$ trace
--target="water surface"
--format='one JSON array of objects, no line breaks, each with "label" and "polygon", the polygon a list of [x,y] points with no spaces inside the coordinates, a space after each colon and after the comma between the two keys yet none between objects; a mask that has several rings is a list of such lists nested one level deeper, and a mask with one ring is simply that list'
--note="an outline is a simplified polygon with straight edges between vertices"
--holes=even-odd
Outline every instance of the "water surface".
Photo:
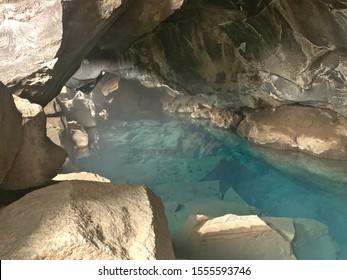
[{"label": "water surface", "polygon": [[[199,122],[194,123],[184,119],[172,119],[164,122],[151,120],[124,122],[110,122],[99,128],[99,150],[86,157],[79,160],[78,164],[81,169],[102,175],[114,182],[146,184],[163,199],[167,212],[171,212],[168,218],[171,233],[173,237],[189,214],[198,213],[215,216],[231,213],[240,214],[256,214],[263,216],[313,219],[325,225],[328,229],[326,235],[319,236],[318,241],[312,242],[299,238],[293,243],[294,252],[298,258],[314,258],[321,259],[332,258],[331,240],[337,244],[338,251],[337,258],[347,260],[347,162],[324,160],[300,153],[286,152],[258,147],[249,143],[230,131],[221,130]],[[314,223],[308,233],[314,236],[317,227]],[[230,194],[236,192],[239,197]]]}]

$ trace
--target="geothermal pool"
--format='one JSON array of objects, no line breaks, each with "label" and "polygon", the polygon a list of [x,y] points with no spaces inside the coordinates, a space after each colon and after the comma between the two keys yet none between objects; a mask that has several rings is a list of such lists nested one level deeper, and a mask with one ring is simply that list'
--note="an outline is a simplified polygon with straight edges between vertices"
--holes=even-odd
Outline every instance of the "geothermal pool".
[{"label": "geothermal pool", "polygon": [[116,183],[145,184],[161,197],[164,203],[174,245],[180,228],[190,214],[202,214],[216,216],[232,213],[241,215],[252,214],[273,217],[285,217],[302,220],[306,228],[306,237],[296,237],[292,243],[293,252],[298,259],[347,259],[347,162],[341,161],[324,160],[300,153],[279,151],[255,146],[231,132],[212,127],[205,123],[184,119],[172,118],[164,121],[146,120],[122,122],[118,121],[109,122],[98,128],[99,138],[99,149],[89,155],[78,160],[79,169],[101,174]]}]

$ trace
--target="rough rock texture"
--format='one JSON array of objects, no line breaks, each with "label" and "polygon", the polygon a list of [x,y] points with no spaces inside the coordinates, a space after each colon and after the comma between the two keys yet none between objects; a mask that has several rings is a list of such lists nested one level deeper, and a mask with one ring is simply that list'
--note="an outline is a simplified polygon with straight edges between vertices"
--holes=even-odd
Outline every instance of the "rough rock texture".
[{"label": "rough rock texture", "polygon": [[[154,0],[139,1],[135,0],[117,1],[112,0],[100,1],[93,0],[89,1],[76,0],[68,1],[56,0],[40,2],[31,0],[19,1],[10,0],[0,6],[0,47],[1,51],[0,60],[0,76],[2,81],[11,88],[11,92],[41,104],[46,105],[53,97],[57,95],[64,84],[72,75],[81,61],[96,44],[105,32],[113,25],[112,29],[103,39],[101,45],[108,45],[110,40],[114,43],[114,38],[123,43],[112,49],[120,50],[127,47],[153,28],[182,5],[183,0],[152,1]],[[136,29],[136,34],[132,33]]]},{"label": "rough rock texture", "polygon": [[178,252],[192,259],[291,259],[296,259],[291,248],[290,241],[269,226],[257,216],[237,216],[232,214],[228,214],[221,217],[211,218],[201,215],[194,216],[187,222],[186,227],[183,231],[181,237],[181,247]]},{"label": "rough rock texture", "polygon": [[285,149],[298,150],[322,157],[333,159],[347,159],[347,118],[342,116],[331,110],[326,110],[308,107],[296,106],[282,106],[275,108],[268,108],[261,110],[253,111],[247,114],[245,119],[241,122],[238,128],[238,132],[252,142],[269,147],[280,149]]},{"label": "rough rock texture", "polygon": [[232,111],[222,110],[223,111],[216,110],[212,110],[210,115],[211,121],[211,123],[219,127],[227,129],[233,129],[237,127],[241,120],[242,119],[240,115]]},{"label": "rough rock texture", "polygon": [[[346,85],[347,41],[346,33],[347,5],[344,1],[328,0],[310,0],[306,1],[296,0],[260,1],[219,1],[193,0],[186,2],[182,8],[131,49],[131,55],[136,54],[141,66],[162,82],[167,84],[173,88],[192,95],[203,94],[216,97],[221,103],[230,106],[245,106],[256,108],[266,105],[277,105],[285,103],[297,102],[303,104],[330,108],[341,113],[347,113]],[[145,78],[139,74],[138,79]]]},{"label": "rough rock texture", "polygon": [[218,25],[223,22],[234,20],[241,20],[246,18],[243,13],[237,10],[224,9],[215,5],[205,4],[201,1],[187,1],[180,11],[175,14],[157,28],[135,47],[133,52],[137,52],[141,63],[171,87],[178,90],[187,92],[192,95],[203,94],[210,95],[219,91],[227,94],[219,97],[227,103],[238,102],[238,97],[236,91],[237,87],[236,72],[239,66],[234,53],[234,49],[231,40],[229,40],[225,32]]},{"label": "rough rock texture", "polygon": [[11,92],[39,103],[44,106],[57,94],[63,85],[75,71],[83,57],[90,51],[106,29],[123,11],[129,1],[83,1],[79,0],[67,1],[56,0],[40,2],[31,0],[20,1],[9,1],[1,7],[1,14],[3,18],[0,25],[1,45],[6,52],[2,52],[0,74],[1,80],[11,88]]},{"label": "rough rock texture", "polygon": [[[72,75],[84,57],[99,58],[102,65],[86,59],[82,64],[84,70],[76,74],[75,83],[85,79],[94,79],[104,70],[117,71],[123,75],[153,85],[167,85],[182,92],[192,95],[203,94],[218,101],[222,107],[236,108],[243,106],[258,108],[267,105],[277,106],[284,103],[296,103],[332,109],[340,113],[347,114],[346,84],[347,44],[346,33],[347,3],[335,0],[314,0],[242,1],[176,0],[158,1],[154,0],[102,1],[64,1],[54,0],[42,3],[33,0],[17,1],[11,0],[2,5],[0,12],[1,55],[0,78],[11,88],[11,92],[24,96],[45,105]],[[103,50],[101,55],[94,47],[96,43]],[[123,52],[134,42],[138,42],[127,51]]]},{"label": "rough rock texture", "polygon": [[0,82],[0,186],[6,174],[10,169],[14,159],[21,146],[23,137],[22,124],[21,125],[22,119],[20,114],[17,110],[12,97],[8,92],[7,88]]},{"label": "rough rock texture", "polygon": [[163,1],[153,0],[134,0],[128,10],[112,25],[102,37],[98,44],[99,48],[106,49],[124,50],[127,48],[138,39],[148,32],[155,28],[159,23],[165,19],[182,6],[184,0],[167,0]]},{"label": "rough rock texture", "polygon": [[162,204],[159,198],[144,186],[137,186],[115,185],[107,183],[79,181],[70,181],[47,187],[30,193],[16,202],[0,210],[0,259],[7,259],[144,259],[170,259],[174,258]]},{"label": "rough rock texture", "polygon": [[225,108],[225,104],[221,104],[215,96],[211,98],[207,96],[202,95],[190,96],[185,95],[169,96],[165,95],[161,98],[162,106],[163,110],[170,113],[188,113],[192,118],[197,119],[206,119],[210,120],[212,124],[222,128],[229,129],[235,129],[238,125],[242,119],[240,115],[234,110],[229,108]]},{"label": "rough rock texture", "polygon": [[[46,72],[53,68],[56,62],[55,56],[59,49],[63,33],[63,26],[62,22],[63,8],[60,0],[39,2],[31,0],[25,1],[2,1],[0,9],[0,46],[1,50],[0,55],[0,75],[1,79],[5,84],[10,85],[16,83],[15,80],[22,84],[37,83],[36,87],[40,87],[39,82],[46,83],[52,76]],[[27,75],[27,79],[22,79]]]},{"label": "rough rock texture", "polygon": [[19,150],[12,164],[3,181],[2,186],[3,189],[12,190],[23,189],[38,186],[48,182],[56,175],[58,170],[64,162],[67,154],[64,150],[53,143],[46,135],[46,118],[40,105],[32,104],[27,100],[14,96],[15,103],[18,111],[22,113],[23,121],[22,120],[23,141]]}]

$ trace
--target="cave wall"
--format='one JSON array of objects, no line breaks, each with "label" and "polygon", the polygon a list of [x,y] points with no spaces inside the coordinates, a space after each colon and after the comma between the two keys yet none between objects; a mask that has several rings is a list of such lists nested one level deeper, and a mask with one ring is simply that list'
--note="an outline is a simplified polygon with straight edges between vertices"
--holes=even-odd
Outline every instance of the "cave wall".
[{"label": "cave wall", "polygon": [[138,55],[140,69],[145,69],[160,80],[173,88],[192,95],[202,94],[215,95],[225,103],[225,107],[245,106],[255,108],[271,105],[275,106],[285,103],[294,103],[332,109],[340,113],[346,114],[347,97],[346,93],[347,33],[347,2],[334,0],[320,1],[279,0],[275,1],[216,1],[190,0],[182,8],[151,32],[141,41],[134,45],[130,51]]},{"label": "cave wall", "polygon": [[[54,0],[43,2],[28,0],[20,1],[0,1],[0,28],[0,79],[8,88],[10,93],[26,98],[33,102],[45,105],[57,95],[65,84],[80,95],[91,93],[81,90],[94,85],[103,71],[112,73],[119,78],[137,80],[146,86],[158,87],[172,95],[179,95],[179,100],[166,99],[162,105],[173,112],[186,112],[197,118],[217,119],[221,127],[235,128],[247,114],[245,108],[258,109],[270,106],[299,105],[316,107],[347,115],[346,70],[347,57],[346,44],[347,2],[339,0],[311,0],[305,1],[293,0],[221,1],[201,0],[172,0],[162,1],[148,0],[106,1]],[[100,112],[105,113],[102,106]]]},{"label": "cave wall", "polygon": [[0,9],[1,20],[0,29],[1,38],[0,69],[1,81],[9,88],[11,93],[28,99],[33,102],[45,105],[58,94],[61,88],[77,69],[82,61],[95,46],[99,52],[98,59],[103,56],[114,63],[110,65],[103,65],[97,75],[106,67],[115,72],[129,61],[133,67],[117,74],[154,85],[164,84],[183,93],[193,95],[202,94],[216,97],[224,107],[246,107],[257,108],[269,105],[276,106],[283,104],[294,103],[332,109],[346,115],[346,60],[347,2],[339,0],[316,0],[301,1],[297,0],[255,1],[238,0],[228,1],[193,0],[141,1],[137,0],[96,2],[91,0],[85,1],[76,0],[72,1],[54,0],[42,2],[28,0],[24,1],[2,1]]}]

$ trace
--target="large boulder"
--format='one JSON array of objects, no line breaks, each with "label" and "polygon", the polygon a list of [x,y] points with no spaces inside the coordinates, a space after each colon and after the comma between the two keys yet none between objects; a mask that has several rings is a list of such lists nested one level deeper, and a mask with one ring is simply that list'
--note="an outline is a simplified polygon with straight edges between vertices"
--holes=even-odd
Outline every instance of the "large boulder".
[{"label": "large boulder", "polygon": [[[61,167],[64,162],[67,155],[64,149],[54,144],[46,135],[46,118],[40,105],[32,104],[27,100],[14,96],[15,103],[18,110],[22,115],[22,125],[23,141],[12,163],[11,167],[3,181],[1,187],[7,190],[16,190],[39,186],[48,182],[57,174],[57,170]],[[11,143],[4,147],[11,147]],[[12,135],[9,139],[13,139]]]},{"label": "large boulder", "polygon": [[17,153],[21,146],[23,138],[22,123],[22,119],[21,115],[16,108],[12,96],[8,92],[7,88],[0,82],[0,148],[0,186],[6,174],[10,169]]},{"label": "large boulder", "polygon": [[282,106],[275,108],[267,108],[246,113],[246,117],[240,124],[237,131],[249,140],[257,144],[278,149],[295,150],[306,152],[319,157],[342,160],[347,160],[347,118],[338,114],[334,111],[300,106]]},{"label": "large boulder", "polygon": [[143,186],[117,185],[106,183],[82,181],[69,181],[50,186],[30,193],[19,200],[0,210],[0,259],[95,259],[142,259],[174,259],[173,251],[161,200],[147,188]]}]

